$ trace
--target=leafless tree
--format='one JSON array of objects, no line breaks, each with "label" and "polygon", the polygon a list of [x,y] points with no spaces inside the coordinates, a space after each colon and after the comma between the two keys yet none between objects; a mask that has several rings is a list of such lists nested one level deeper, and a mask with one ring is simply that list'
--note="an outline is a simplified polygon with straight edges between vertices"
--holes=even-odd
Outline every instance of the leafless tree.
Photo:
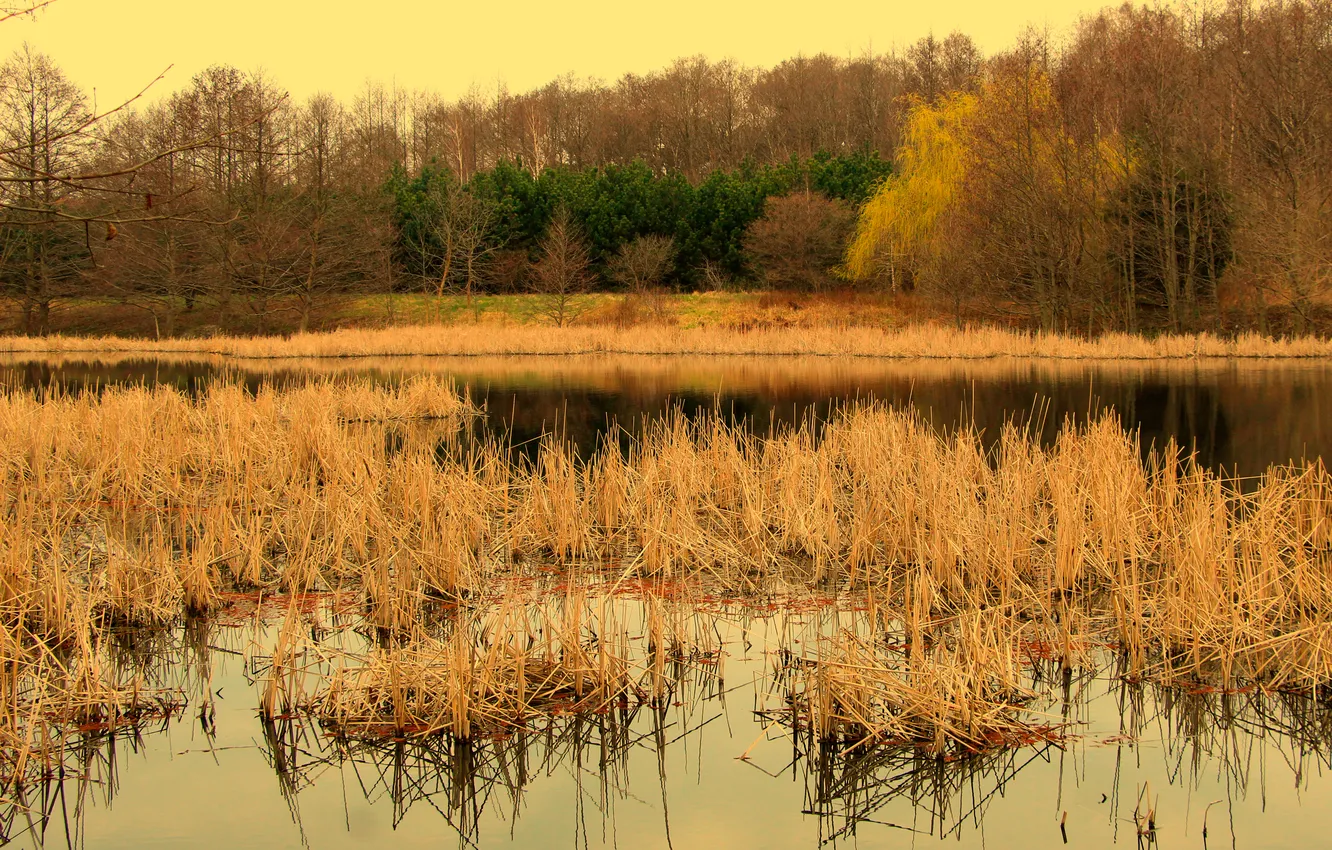
[{"label": "leafless tree", "polygon": [[968,262],[975,277],[986,282],[995,302],[1009,301],[1027,319],[1047,329],[1067,331],[1094,313],[1089,307],[1102,296],[1106,272],[1104,223],[1100,203],[1109,175],[1105,174],[1100,149],[1071,138],[1049,86],[1050,52],[1041,34],[1028,33],[1015,50],[999,58],[991,70],[992,79],[976,116],[961,210],[966,237],[952,242],[956,262]]},{"label": "leafless tree", "polygon": [[1255,10],[1240,3],[1229,9],[1231,86],[1234,93],[1238,199],[1247,222],[1240,238],[1242,255],[1251,264],[1253,280],[1272,299],[1292,310],[1297,330],[1307,330],[1313,322],[1315,307],[1332,295],[1332,149],[1332,6],[1318,2],[1271,3]]},{"label": "leafless tree", "polygon": [[654,234],[638,236],[623,245],[609,263],[608,272],[611,278],[633,293],[646,294],[658,288],[669,272],[675,257],[674,240],[670,237]]},{"label": "leafless tree", "polygon": [[475,295],[484,281],[489,261],[504,247],[494,234],[498,223],[498,213],[493,203],[472,193],[450,174],[446,173],[432,183],[425,201],[428,209],[425,235],[431,237],[425,253],[437,253],[438,271],[431,287],[438,304],[445,292],[459,290],[464,293],[468,309],[472,308]]},{"label": "leafless tree", "polygon": [[539,297],[538,313],[558,326],[566,325],[580,314],[582,296],[590,287],[592,280],[589,252],[577,227],[566,208],[561,206],[556,211],[541,243],[540,258],[533,269],[531,287]]},{"label": "leafless tree", "polygon": [[91,158],[91,140],[86,132],[93,117],[84,95],[49,59],[26,44],[0,67],[0,209],[5,217],[3,236],[7,244],[0,252],[8,258],[4,275],[5,291],[19,301],[25,334],[47,334],[52,304],[58,298],[71,294],[82,263],[86,261],[81,230],[70,219],[78,214],[76,187],[62,175],[78,172]]},{"label": "leafless tree", "polygon": [[623,245],[609,261],[607,271],[609,277],[626,288],[627,293],[621,306],[627,323],[634,321],[639,310],[644,309],[655,319],[661,320],[665,314],[665,300],[662,290],[662,282],[670,272],[675,260],[675,246],[673,238],[655,234],[638,236]]}]

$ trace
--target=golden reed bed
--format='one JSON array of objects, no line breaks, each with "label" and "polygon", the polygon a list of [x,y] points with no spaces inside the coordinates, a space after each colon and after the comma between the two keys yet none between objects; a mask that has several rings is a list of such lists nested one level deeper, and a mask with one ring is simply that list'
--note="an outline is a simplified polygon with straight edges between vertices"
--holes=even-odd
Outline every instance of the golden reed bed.
[{"label": "golden reed bed", "polygon": [[[308,710],[343,728],[377,725],[467,734],[475,723],[515,722],[541,702],[591,699],[594,708],[639,692],[658,698],[661,636],[630,652],[621,630],[586,626],[627,583],[663,582],[698,599],[706,587],[760,600],[774,588],[855,596],[854,609],[802,641],[790,704],[823,736],[930,738],[978,747],[1031,735],[1015,718],[1026,698],[1022,672],[1038,661],[1076,669],[1101,650],[1117,655],[1124,676],[1200,687],[1317,690],[1332,686],[1332,481],[1320,462],[1273,470],[1245,483],[1206,470],[1168,449],[1144,460],[1135,438],[1110,416],[1064,432],[1052,447],[1013,427],[988,452],[974,432],[939,433],[911,413],[869,403],[762,438],[719,417],[663,419],[585,459],[552,438],[531,462],[511,454],[505,442],[466,436],[475,409],[444,380],[420,375],[394,387],[344,379],[249,392],[221,382],[195,398],[167,388],[111,388],[98,395],[0,393],[0,745],[11,777],[59,738],[50,725],[142,710],[143,693],[104,660],[107,637],[115,628],[161,628],[220,611],[232,593],[352,595],[356,619],[388,643],[304,685],[307,624],[293,608],[275,646],[262,711]],[[540,646],[529,610],[494,589],[532,569],[557,578],[558,647]],[[473,606],[484,626],[431,626],[440,603]],[[578,590],[595,577],[601,597]]]},{"label": "golden reed bed", "polygon": [[738,332],[721,328],[684,328],[649,326],[621,329],[605,326],[558,328],[522,325],[510,326],[438,325],[397,327],[380,330],[349,330],[278,337],[182,339],[156,341],[108,337],[0,337],[0,353],[32,355],[108,354],[222,356],[248,358],[365,357],[411,355],[566,355],[570,354],[697,355],[773,355],[967,359],[1001,357],[1128,360],[1203,358],[1316,358],[1332,356],[1332,341],[1316,337],[1276,339],[1249,333],[1230,339],[1207,334],[1149,337],[1113,334],[1092,339],[982,327],[960,331],[927,324],[887,330],[860,327],[798,328]]}]

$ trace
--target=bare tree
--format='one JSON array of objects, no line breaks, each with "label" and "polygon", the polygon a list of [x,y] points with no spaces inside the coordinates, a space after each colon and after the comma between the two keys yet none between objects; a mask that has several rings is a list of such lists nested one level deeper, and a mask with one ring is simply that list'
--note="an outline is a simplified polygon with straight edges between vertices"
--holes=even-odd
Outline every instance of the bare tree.
[{"label": "bare tree", "polygon": [[457,198],[451,215],[458,253],[463,266],[464,276],[463,288],[468,309],[473,309],[474,297],[482,282],[490,260],[503,246],[496,236],[495,231],[499,216],[492,202],[465,191]]},{"label": "bare tree", "polygon": [[980,77],[985,59],[979,48],[971,38],[963,33],[954,31],[943,41],[941,49],[942,71],[943,84],[948,92],[964,91],[974,89]]},{"label": "bare tree", "polygon": [[81,91],[45,56],[25,44],[0,69],[0,176],[0,201],[9,225],[4,231],[7,244],[2,252],[9,260],[4,278],[5,290],[19,301],[25,334],[47,334],[53,300],[71,293],[82,263],[86,261],[82,228],[76,228],[67,217],[78,212],[70,205],[79,201],[74,187],[61,176],[79,171],[90,159],[91,141],[86,133],[92,114]]},{"label": "bare tree", "polygon": [[640,308],[644,308],[656,319],[664,318],[665,300],[661,285],[673,266],[676,254],[674,240],[666,236],[650,234],[638,236],[623,245],[609,261],[607,271],[609,277],[626,288],[627,294],[621,304],[621,311],[626,324],[635,321]]},{"label": "bare tree", "polygon": [[1049,330],[1071,331],[1076,324],[1102,318],[1094,308],[1103,296],[1107,254],[1102,202],[1113,179],[1102,146],[1080,143],[1070,135],[1052,92],[1048,72],[1048,45],[1041,37],[1028,34],[1017,48],[993,64],[992,77],[971,124],[971,154],[962,192],[965,239],[952,240],[957,259],[968,262],[976,278],[986,282],[994,302],[1010,301],[1026,318]]},{"label": "bare tree", "polygon": [[654,234],[638,236],[623,245],[609,262],[608,270],[609,276],[632,293],[646,295],[657,289],[670,271],[675,257],[674,241],[671,237]]},{"label": "bare tree", "polygon": [[465,295],[468,310],[473,308],[475,295],[483,282],[488,263],[504,246],[495,233],[499,217],[493,202],[475,195],[445,171],[432,180],[424,201],[426,226],[421,236],[430,237],[423,247],[439,265],[432,286],[438,308],[445,292],[460,289]]},{"label": "bare tree", "polygon": [[944,93],[942,44],[931,32],[909,47],[906,52],[908,72],[907,83],[911,92],[926,102],[931,102]]},{"label": "bare tree", "polygon": [[589,253],[579,230],[565,207],[560,207],[556,211],[541,243],[540,258],[533,270],[531,288],[539,297],[538,313],[560,327],[573,320],[581,311],[581,298],[592,282]]},{"label": "bare tree", "polygon": [[1272,3],[1246,13],[1242,3],[1228,11],[1233,41],[1230,51],[1231,86],[1235,96],[1235,117],[1238,201],[1247,222],[1238,242],[1255,285],[1292,312],[1297,330],[1308,331],[1314,319],[1315,309],[1332,295],[1332,95],[1332,9],[1324,2]]}]

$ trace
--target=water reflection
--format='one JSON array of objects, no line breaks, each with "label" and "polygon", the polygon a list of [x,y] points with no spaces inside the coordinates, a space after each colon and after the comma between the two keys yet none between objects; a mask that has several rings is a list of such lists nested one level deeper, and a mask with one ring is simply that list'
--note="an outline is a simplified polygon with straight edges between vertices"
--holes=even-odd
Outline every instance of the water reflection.
[{"label": "water reflection", "polygon": [[[543,846],[572,839],[577,847],[818,846],[947,837],[965,846],[1058,847],[1068,843],[1196,843],[1206,814],[1215,845],[1261,846],[1318,834],[1326,819],[1301,798],[1325,792],[1332,738],[1332,707],[1313,694],[1182,690],[1126,681],[1109,657],[1093,669],[1065,672],[1048,665],[1031,671],[1034,681],[1052,682],[1048,701],[1033,709],[1053,722],[1069,722],[1068,735],[1006,750],[938,756],[908,744],[827,744],[788,722],[762,693],[777,693],[767,675],[783,663],[774,645],[838,621],[829,610],[760,616],[730,607],[721,613],[730,684],[679,667],[671,704],[611,707],[603,713],[544,715],[524,726],[460,740],[448,736],[336,735],[306,716],[283,716],[266,723],[256,713],[263,681],[247,676],[275,631],[261,625],[258,610],[239,619],[197,619],[143,641],[126,640],[108,647],[108,660],[139,671],[146,686],[170,685],[188,708],[99,728],[74,730],[37,780],[10,790],[0,806],[0,842],[43,847],[110,847],[187,842],[195,846],[286,846],[437,845],[445,833],[459,846]],[[200,830],[219,807],[245,813]],[[1275,822],[1263,812],[1288,814]]]},{"label": "water reflection", "polygon": [[[390,737],[328,738],[313,724],[292,719],[264,724],[265,752],[297,827],[305,834],[299,794],[327,774],[342,774],[369,804],[389,807],[391,828],[397,831],[413,808],[422,808],[448,825],[463,845],[480,846],[488,809],[492,818],[512,823],[522,816],[532,785],[559,773],[572,777],[576,845],[603,843],[607,825],[614,825],[616,804],[657,788],[664,812],[663,833],[669,833],[666,763],[667,750],[698,729],[679,729],[665,707],[634,706],[601,713],[548,717],[535,726],[463,740],[440,734],[406,739]],[[630,782],[630,754],[636,749],[648,752],[657,763],[657,777]],[[317,810],[315,817],[326,818],[329,813]]]},{"label": "water reflection", "polygon": [[875,829],[899,830],[937,838],[963,839],[966,829],[980,830],[987,809],[1023,771],[1035,765],[1049,765],[1059,748],[1051,742],[1034,747],[996,751],[947,760],[912,747],[847,748],[843,745],[816,744],[802,758],[807,803],[804,814],[818,817],[818,841],[820,845],[854,840],[862,830],[872,837]]},{"label": "water reflection", "polygon": [[1172,439],[1181,446],[1196,449],[1203,464],[1255,476],[1269,465],[1332,453],[1332,364],[1315,361],[1062,362],[1009,360],[973,361],[812,358],[694,357],[641,358],[580,356],[576,357],[383,358],[297,361],[142,361],[9,360],[0,365],[0,386],[81,391],[125,383],[167,384],[194,394],[220,375],[243,381],[253,389],[266,382],[289,384],[322,374],[361,375],[390,382],[424,370],[451,376],[487,409],[489,427],[521,447],[535,444],[542,435],[557,431],[588,454],[613,422],[633,433],[641,423],[678,408],[690,416],[716,408],[764,433],[773,423],[825,419],[837,404],[868,397],[915,408],[943,429],[973,422],[985,435],[996,436],[1004,422],[1017,420],[1035,429],[1046,443],[1055,439],[1065,419],[1083,420],[1111,408],[1141,432],[1145,449]]},{"label": "water reflection", "polygon": [[[965,845],[1029,847],[1197,841],[1206,822],[1215,846],[1307,845],[1325,838],[1327,818],[1304,798],[1327,792],[1332,762],[1332,709],[1319,694],[1167,688],[1126,680],[1110,658],[1083,672],[1035,668],[1053,696],[1036,710],[1071,728],[1066,740],[1035,740],[1017,749],[941,758],[911,746],[827,745],[769,711],[762,695],[772,686],[773,654],[793,633],[749,611],[723,610],[728,683],[678,670],[670,704],[614,707],[602,714],[544,716],[526,727],[463,741],[442,735],[408,738],[338,735],[299,715],[260,720],[254,662],[273,638],[257,611],[237,618],[192,618],[170,629],[112,629],[104,652],[115,677],[175,696],[156,712],[73,730],[0,799],[0,843],[66,847],[138,847],[147,840],[208,846],[437,846],[443,835],[463,846],[544,846],[572,838],[578,847],[813,846],[945,836]],[[698,359],[529,358],[512,360],[395,360],[273,368],[259,364],[24,362],[0,367],[0,386],[82,392],[122,383],[165,383],[195,394],[221,374],[249,384],[300,382],[331,371],[392,381],[421,370],[448,373],[488,408],[490,427],[528,445],[556,429],[589,452],[613,421],[627,428],[679,406],[688,415],[717,406],[763,431],[775,422],[825,417],[837,402],[872,397],[915,407],[944,429],[973,420],[991,436],[1010,418],[1030,423],[1048,443],[1063,421],[1112,407],[1151,444],[1171,439],[1196,447],[1203,462],[1245,474],[1332,448],[1332,424],[1325,410],[1332,368],[1321,364],[1222,363],[1174,365],[901,362],[723,358]]]}]

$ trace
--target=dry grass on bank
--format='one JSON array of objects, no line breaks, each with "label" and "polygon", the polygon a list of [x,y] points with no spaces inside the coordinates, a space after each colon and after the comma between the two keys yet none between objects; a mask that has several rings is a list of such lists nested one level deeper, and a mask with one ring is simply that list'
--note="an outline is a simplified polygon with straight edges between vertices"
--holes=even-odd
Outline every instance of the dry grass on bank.
[{"label": "dry grass on bank", "polygon": [[[900,324],[916,314],[917,306],[880,293],[807,293],[751,291],[714,291],[699,293],[660,293],[649,297],[602,292],[580,295],[567,304],[570,321],[581,326],[667,325],[685,327],[716,326],[735,330],[762,327],[805,327],[858,325],[881,327]],[[341,329],[421,325],[482,325],[494,328],[549,325],[549,302],[541,296],[523,293],[432,296],[420,292],[367,295],[331,295],[314,305],[307,329],[317,332]],[[218,309],[199,306],[188,310],[183,302],[176,303],[174,328],[177,336],[198,337],[228,332],[234,335],[297,333],[302,307],[296,300],[276,296],[266,301],[262,310],[237,309],[229,311],[223,331]],[[71,336],[101,335],[155,339],[165,325],[154,322],[153,315],[140,307],[92,299],[73,299],[54,305],[50,318],[51,332]],[[17,305],[0,300],[0,335],[20,332],[22,324]]]},{"label": "dry grass on bank", "polygon": [[602,326],[557,328],[534,326],[435,325],[374,330],[352,330],[274,337],[142,340],[113,337],[0,337],[0,354],[30,356],[108,355],[222,357],[252,359],[340,358],[353,357],[618,354],[633,355],[732,355],[971,359],[1000,357],[1081,360],[1137,360],[1219,358],[1332,358],[1332,340],[1315,337],[1275,339],[1247,333],[1231,340],[1207,334],[1147,337],[1112,334],[1093,339],[988,328],[961,331],[927,324],[887,330],[863,327],[822,327],[737,331],[714,327],[690,328],[647,326],[624,329]]},{"label": "dry grass on bank", "polygon": [[67,382],[128,383],[176,378],[171,367],[187,370],[205,367],[210,373],[294,379],[359,378],[390,382],[427,374],[464,384],[480,383],[508,387],[580,388],[613,392],[640,392],[664,397],[686,392],[713,394],[720,392],[804,393],[835,398],[855,387],[900,383],[995,381],[1053,382],[1101,385],[1145,376],[1168,380],[1233,376],[1248,380],[1265,380],[1274,374],[1291,379],[1332,369],[1332,357],[1230,358],[1214,357],[1122,360],[991,357],[958,359],[889,358],[782,355],[645,355],[623,354],[536,355],[419,355],[347,357],[233,358],[224,355],[156,354],[149,357],[131,352],[75,352],[35,355],[0,352],[0,391],[11,391],[44,380],[44,369],[53,370],[48,379]]}]

